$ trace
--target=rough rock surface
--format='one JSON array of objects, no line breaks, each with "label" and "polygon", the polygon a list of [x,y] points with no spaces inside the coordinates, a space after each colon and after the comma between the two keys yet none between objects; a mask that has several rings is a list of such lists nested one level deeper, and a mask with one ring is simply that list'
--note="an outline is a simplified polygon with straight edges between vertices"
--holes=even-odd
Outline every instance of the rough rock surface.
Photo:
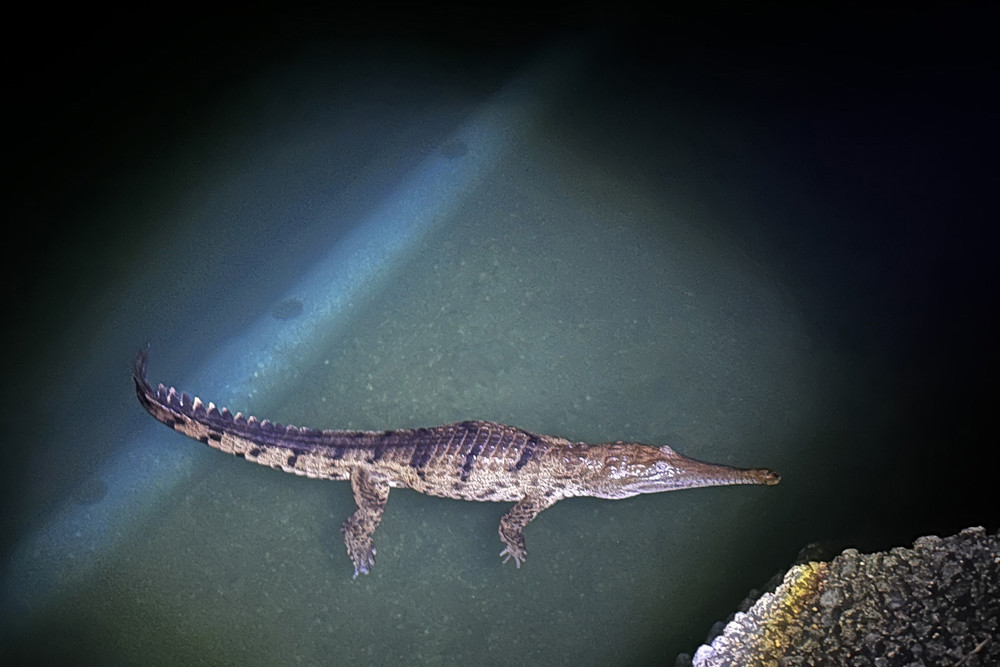
[{"label": "rough rock surface", "polygon": [[811,665],[884,666],[954,665],[973,666],[1000,665],[1000,534],[988,535],[983,528],[969,528],[950,538],[924,537],[917,540],[912,549],[896,548],[889,551],[865,555],[850,548],[829,562],[812,562],[791,568],[775,591],[764,595],[745,613],[739,612],[712,643],[699,648],[692,661],[695,667],[743,665],[786,667]]}]

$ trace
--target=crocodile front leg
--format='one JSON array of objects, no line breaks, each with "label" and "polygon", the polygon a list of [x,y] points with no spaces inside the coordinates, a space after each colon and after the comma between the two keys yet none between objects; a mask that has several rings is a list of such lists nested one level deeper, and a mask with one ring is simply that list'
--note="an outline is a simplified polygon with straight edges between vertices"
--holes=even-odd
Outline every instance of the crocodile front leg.
[{"label": "crocodile front leg", "polygon": [[500,554],[504,559],[505,564],[512,556],[518,569],[526,558],[525,540],[523,533],[524,527],[541,512],[552,505],[560,499],[558,496],[527,496],[522,499],[501,518],[499,529],[500,538],[506,546]]},{"label": "crocodile front leg", "polygon": [[374,565],[376,551],[373,545],[372,536],[379,525],[386,505],[390,489],[388,480],[379,474],[370,472],[359,467],[353,469],[350,476],[353,493],[358,508],[344,523],[341,528],[349,555],[355,566],[354,579],[360,573],[369,574],[369,568]]}]

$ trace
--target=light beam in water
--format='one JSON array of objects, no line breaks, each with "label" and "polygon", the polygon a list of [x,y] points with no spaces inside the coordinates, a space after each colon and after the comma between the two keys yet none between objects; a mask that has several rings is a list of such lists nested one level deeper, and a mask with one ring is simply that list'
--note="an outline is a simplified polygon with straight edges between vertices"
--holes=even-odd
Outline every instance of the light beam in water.
[{"label": "light beam in water", "polygon": [[[393,263],[401,260],[409,248],[436,224],[448,218],[462,198],[482,183],[497,162],[522,139],[542,100],[542,93],[554,86],[570,63],[561,55],[543,61],[528,74],[510,83],[447,140],[443,146],[462,146],[466,151],[460,157],[447,149],[436,151],[409,174],[368,218],[357,225],[285,295],[302,299],[309,307],[295,320],[278,322],[267,313],[208,360],[196,375],[185,379],[182,386],[225,389],[220,395],[246,395],[257,391],[278,392],[281,373],[274,373],[286,358],[302,358],[316,341],[328,337],[349,318],[351,302],[383,281]],[[98,477],[109,482],[106,496],[92,505],[65,504],[48,523],[27,536],[16,546],[7,565],[3,591],[4,615],[16,618],[26,611],[41,610],[84,581],[99,565],[108,563],[121,544],[128,542],[151,516],[159,503],[208,456],[208,450],[195,447],[164,447],[165,430],[151,422],[98,472]],[[126,360],[122,360],[122,383],[129,381]]]}]

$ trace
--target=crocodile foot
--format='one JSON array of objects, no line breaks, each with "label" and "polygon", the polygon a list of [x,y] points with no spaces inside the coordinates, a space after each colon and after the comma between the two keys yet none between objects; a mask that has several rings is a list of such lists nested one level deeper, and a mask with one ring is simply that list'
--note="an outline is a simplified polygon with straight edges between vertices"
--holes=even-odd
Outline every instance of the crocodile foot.
[{"label": "crocodile foot", "polygon": [[504,558],[503,562],[506,563],[512,558],[514,559],[516,567],[520,568],[521,564],[526,558],[526,551],[523,545],[519,546],[511,543],[507,543],[507,546],[500,552],[500,556]]},{"label": "crocodile foot", "polygon": [[375,563],[375,557],[376,551],[370,538],[359,538],[351,534],[347,531],[343,531],[348,554],[354,564],[355,570],[353,576],[355,580],[359,574],[369,574],[370,569]]}]

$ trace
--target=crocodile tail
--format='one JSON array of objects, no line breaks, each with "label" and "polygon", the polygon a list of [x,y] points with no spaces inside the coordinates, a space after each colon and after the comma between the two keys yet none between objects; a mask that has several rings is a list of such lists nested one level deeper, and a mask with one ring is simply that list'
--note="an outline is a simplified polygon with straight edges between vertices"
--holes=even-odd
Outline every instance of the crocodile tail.
[{"label": "crocodile tail", "polygon": [[217,407],[211,402],[205,403],[200,399],[161,384],[153,388],[146,379],[146,368],[149,350],[148,346],[139,350],[135,358],[132,374],[139,402],[151,416],[174,430],[219,450],[242,457],[251,461],[297,474],[328,479],[343,479],[343,472],[337,464],[354,448],[371,446],[385,437],[382,432],[319,430],[276,423]]}]

